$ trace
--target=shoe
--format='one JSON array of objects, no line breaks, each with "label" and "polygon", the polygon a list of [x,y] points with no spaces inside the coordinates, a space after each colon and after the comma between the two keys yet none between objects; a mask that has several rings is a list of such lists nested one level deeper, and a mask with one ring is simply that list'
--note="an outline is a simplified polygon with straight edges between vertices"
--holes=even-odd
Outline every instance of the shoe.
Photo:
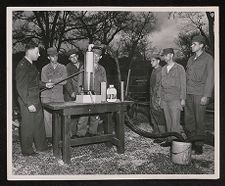
[{"label": "shoe", "polygon": [[195,144],[194,149],[196,155],[199,155],[203,154],[203,147],[199,145],[196,145]]},{"label": "shoe", "polygon": [[165,139],[159,138],[155,139],[154,138],[153,143],[160,143],[165,142]]},{"label": "shoe", "polygon": [[35,156],[40,155],[36,152],[31,152],[33,153],[22,153],[24,157],[25,156]]},{"label": "shoe", "polygon": [[165,147],[170,147],[172,143],[167,141],[165,142],[160,144],[160,146]]}]

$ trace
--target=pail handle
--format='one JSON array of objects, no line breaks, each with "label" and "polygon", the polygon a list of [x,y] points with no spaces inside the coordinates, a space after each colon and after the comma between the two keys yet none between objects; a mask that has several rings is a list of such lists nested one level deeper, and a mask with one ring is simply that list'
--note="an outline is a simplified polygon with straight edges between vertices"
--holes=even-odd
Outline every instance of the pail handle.
[{"label": "pail handle", "polygon": [[189,147],[186,149],[180,152],[176,153],[172,152],[172,154],[176,154],[174,155],[182,153],[190,149],[191,147],[192,146]]}]

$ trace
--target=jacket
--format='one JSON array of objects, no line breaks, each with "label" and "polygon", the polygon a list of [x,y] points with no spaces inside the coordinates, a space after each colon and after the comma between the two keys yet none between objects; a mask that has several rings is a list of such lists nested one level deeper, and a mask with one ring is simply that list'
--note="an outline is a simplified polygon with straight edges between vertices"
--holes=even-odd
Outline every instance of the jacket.
[{"label": "jacket", "polygon": [[[67,77],[67,73],[65,65],[58,63],[57,67],[54,69],[51,63],[49,63],[42,68],[41,79],[44,82],[51,82],[55,83],[60,81],[61,80],[66,78]],[[46,90],[41,93],[41,97],[44,98],[49,98],[53,100],[51,101],[64,101],[63,89],[63,85],[66,84],[66,81],[64,81],[54,86],[53,88],[49,89]]]},{"label": "jacket", "polygon": [[199,57],[195,59],[195,56],[190,57],[187,64],[186,76],[187,84],[187,94],[200,95],[207,97],[211,97],[214,84],[214,65],[212,56],[207,53],[204,50],[203,52]]},{"label": "jacket", "polygon": [[175,62],[172,68],[171,68],[169,72],[167,72],[167,66],[169,65],[165,65],[162,69],[162,74],[161,93],[161,99],[165,101],[170,101],[175,100],[186,99],[186,77],[184,67],[176,63]]},{"label": "jacket", "polygon": [[[74,91],[77,95],[79,89],[78,84],[78,75],[72,78],[67,80],[67,82],[64,86],[64,95],[65,101],[71,101],[74,99],[71,96],[71,95]],[[71,62],[66,65],[67,73],[68,77],[69,76],[79,71],[81,66],[80,64],[79,67],[76,66]]]},{"label": "jacket", "polygon": [[39,79],[39,73],[35,65],[30,63],[25,57],[18,63],[16,70],[16,86],[18,93],[18,101],[22,104],[23,104],[27,107],[31,105],[34,105],[37,109],[40,108],[40,95],[39,90],[40,92],[40,88],[44,87],[44,83],[42,83]]},{"label": "jacket", "polygon": [[162,68],[160,65],[158,68],[154,69],[153,70],[151,74],[150,81],[150,107],[156,109],[154,110],[159,110],[160,108],[160,90],[162,89],[160,89],[162,77]]},{"label": "jacket", "polygon": [[[101,82],[105,82],[107,83],[106,71],[105,71],[104,67],[98,64],[97,68],[95,68],[94,75],[93,74],[94,78],[94,83],[93,90],[96,95],[100,95],[101,91]],[[84,73],[81,73],[79,76],[78,83],[78,87],[83,86],[84,82],[83,81],[84,77]],[[83,69],[83,66],[80,68]],[[79,91],[80,93],[80,88]]]}]

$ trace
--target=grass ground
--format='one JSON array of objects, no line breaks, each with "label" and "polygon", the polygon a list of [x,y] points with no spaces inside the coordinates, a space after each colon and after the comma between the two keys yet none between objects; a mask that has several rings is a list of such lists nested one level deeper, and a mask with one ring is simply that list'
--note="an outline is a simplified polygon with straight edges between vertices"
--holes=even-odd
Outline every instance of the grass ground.
[{"label": "grass ground", "polygon": [[[71,148],[71,165],[63,164],[62,160],[56,159],[53,155],[51,150],[41,153],[35,157],[24,157],[21,153],[18,135],[14,130],[13,139],[13,143],[12,150],[13,154],[12,163],[12,171],[13,175],[95,175],[102,174],[106,175],[148,174],[214,174],[214,147],[206,144],[204,146],[204,153],[201,155],[192,155],[192,160],[190,165],[176,165],[171,161],[170,148],[168,147],[164,148],[157,144],[153,143],[153,139],[142,137],[130,130],[129,128],[125,127],[125,154],[118,154],[115,147],[110,148],[105,146],[105,144],[98,144],[75,147]],[[207,121],[207,125],[213,125],[213,117],[209,117]]]}]

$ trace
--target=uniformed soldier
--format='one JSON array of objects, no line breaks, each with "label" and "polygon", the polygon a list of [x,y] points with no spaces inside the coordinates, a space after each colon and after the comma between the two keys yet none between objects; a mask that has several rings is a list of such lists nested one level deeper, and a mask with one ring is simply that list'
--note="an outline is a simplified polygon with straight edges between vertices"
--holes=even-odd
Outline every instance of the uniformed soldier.
[{"label": "uniformed soldier", "polygon": [[204,37],[202,35],[193,37],[192,42],[191,48],[194,55],[189,58],[187,65],[186,77],[187,81],[187,97],[185,109],[185,127],[188,137],[194,137],[198,136],[199,140],[193,143],[193,149],[196,154],[203,154],[203,142],[205,134],[205,124],[204,120],[206,108],[209,99],[212,95],[213,88],[214,84],[214,72],[213,57],[204,50],[206,42]]},{"label": "uniformed soldier", "polygon": [[[166,130],[165,129],[166,127],[164,114],[162,109],[160,106],[161,99],[160,96],[160,91],[162,76],[162,68],[160,64],[161,60],[160,56],[158,55],[155,55],[151,56],[151,64],[153,68],[150,79],[150,111],[151,121],[153,125],[153,133],[158,134],[165,133]],[[159,138],[154,140],[154,143],[161,143],[166,140],[162,138]]]},{"label": "uniformed soldier", "polygon": [[[175,132],[180,133],[185,139],[186,137],[183,128],[180,123],[180,114],[183,109],[185,105],[186,93],[186,78],[185,71],[182,65],[179,64],[174,61],[174,52],[173,48],[165,48],[162,55],[164,60],[167,64],[162,68],[162,72],[161,91],[160,90],[161,98],[161,107],[163,108],[166,121],[166,126],[167,132]],[[168,137],[166,142],[161,144],[161,146],[166,147],[171,146],[171,143],[174,137]]]},{"label": "uniformed soldier", "polygon": [[[41,76],[41,80],[44,82],[49,82],[56,83],[66,78],[67,77],[67,73],[65,65],[59,63],[58,60],[58,53],[56,48],[52,47],[51,47],[47,49],[48,58],[50,62],[42,68]],[[41,92],[41,99],[42,103],[57,102],[64,102],[63,87],[63,85],[65,85],[67,81],[64,81],[56,85],[51,89],[47,90]],[[47,137],[50,138],[52,137],[52,114],[45,109],[44,110],[44,118],[46,134]]]},{"label": "uniformed soldier", "polygon": [[[80,57],[78,50],[74,49],[71,49],[65,54],[69,57],[67,58],[71,61],[66,65],[67,73],[67,75],[70,76],[80,71],[81,65],[81,61]],[[64,97],[65,101],[75,101],[77,93],[78,93],[80,87],[78,87],[78,76],[74,76],[73,78],[67,80],[67,82],[64,86]],[[71,117],[71,136],[72,136],[76,133],[77,119],[76,117],[72,116]]]},{"label": "uniformed soldier", "polygon": [[50,88],[54,85],[51,83],[44,84],[39,81],[39,73],[33,62],[37,60],[40,55],[39,53],[39,49],[37,45],[31,42],[31,43],[27,44],[25,48],[25,56],[19,63],[16,69],[16,85],[18,93],[18,101],[20,106],[21,116],[22,118],[20,131],[21,137],[21,148],[23,156],[33,156],[37,154],[32,147],[33,142],[37,151],[44,151],[48,149],[46,140],[46,136],[43,119],[43,112],[42,107],[40,102],[39,91],[40,86]]},{"label": "uniformed soldier", "polygon": [[[66,65],[67,73],[68,77],[69,76],[73,74],[78,72],[80,70],[81,66],[81,62],[79,58],[79,54],[77,50],[75,49],[71,49],[65,54],[69,57],[67,58],[71,61]],[[73,78],[67,80],[67,82],[64,86],[64,97],[65,101],[74,101],[78,92],[79,87],[78,86],[78,76],[74,76]]]},{"label": "uniformed soldier", "polygon": [[[76,137],[90,136],[94,136],[98,134],[97,132],[98,126],[99,125],[101,121],[99,116],[97,115],[93,115],[89,117],[88,116],[84,116],[80,117],[77,126],[77,132]],[[99,64],[99,62],[102,57],[102,50],[100,49],[95,49],[97,48],[91,50],[94,54],[94,83],[93,90],[94,94],[99,95],[101,91],[101,82],[106,82],[107,84],[107,80],[105,68]],[[83,80],[82,75],[81,73],[78,77],[78,87],[83,86]],[[90,122],[89,127],[88,129],[88,122],[90,118]],[[81,69],[83,68],[82,66]]]}]

